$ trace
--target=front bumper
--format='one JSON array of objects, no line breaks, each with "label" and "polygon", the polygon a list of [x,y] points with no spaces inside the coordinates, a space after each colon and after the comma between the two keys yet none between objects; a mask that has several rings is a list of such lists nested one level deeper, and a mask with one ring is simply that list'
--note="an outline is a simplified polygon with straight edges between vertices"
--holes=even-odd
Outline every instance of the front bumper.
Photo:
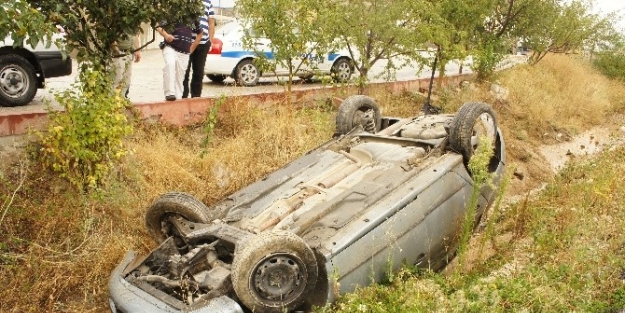
[{"label": "front bumper", "polygon": [[133,251],[128,251],[121,263],[113,270],[109,283],[109,302],[112,313],[139,313],[143,312],[166,313],[192,312],[197,313],[244,313],[239,304],[230,298],[223,296],[213,299],[206,305],[200,308],[176,308],[169,305],[125,280],[122,274],[128,265],[137,257],[137,253]]},{"label": "front bumper", "polygon": [[44,78],[49,78],[66,76],[72,74],[72,58],[68,55],[64,56],[60,51],[37,51],[33,53],[35,54],[41,67],[41,70],[43,73]]}]

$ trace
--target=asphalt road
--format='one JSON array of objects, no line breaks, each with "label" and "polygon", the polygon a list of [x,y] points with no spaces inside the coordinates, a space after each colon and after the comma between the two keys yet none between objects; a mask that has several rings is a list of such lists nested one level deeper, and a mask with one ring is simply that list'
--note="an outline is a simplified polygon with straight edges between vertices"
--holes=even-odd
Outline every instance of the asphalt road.
[{"label": "asphalt road", "polygon": [[[162,70],[164,63],[160,49],[143,50],[141,62],[133,63],[133,72],[129,98],[134,103],[151,103],[164,101],[162,82]],[[262,78],[256,87],[247,87],[235,86],[231,77],[222,83],[213,83],[205,76],[202,97],[213,97],[251,94],[280,91],[285,89],[276,78]],[[54,104],[52,92],[70,88],[78,73],[76,61],[74,63],[74,69],[72,75],[64,77],[48,79],[46,88],[38,90],[36,97],[31,103],[25,106],[11,108],[7,107],[0,107],[0,112],[25,112],[45,109],[45,102]],[[418,78],[426,78],[432,76],[429,67],[419,71],[417,64],[399,69],[392,80],[400,81],[411,80]],[[373,66],[369,76],[372,82],[382,82],[388,80],[380,76],[388,62],[387,60],[380,60]],[[324,85],[319,81],[314,81],[310,83],[299,82],[294,86],[293,90],[318,88]],[[457,74],[459,70],[458,64],[452,62],[447,67],[447,75]],[[469,67],[464,67],[463,72],[470,72]],[[357,77],[356,72],[351,78]],[[283,81],[287,78],[279,78]]]}]

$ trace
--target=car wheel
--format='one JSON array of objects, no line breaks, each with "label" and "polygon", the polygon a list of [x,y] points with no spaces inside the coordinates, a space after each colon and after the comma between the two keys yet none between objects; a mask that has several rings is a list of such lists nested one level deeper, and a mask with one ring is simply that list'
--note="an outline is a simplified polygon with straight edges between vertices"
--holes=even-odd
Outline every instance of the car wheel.
[{"label": "car wheel", "polygon": [[270,231],[258,235],[243,243],[244,247],[238,246],[233,260],[231,273],[233,288],[236,294],[244,305],[254,312],[289,312],[299,307],[310,296],[310,292],[315,288],[318,274],[318,270],[315,256],[311,248],[306,244],[302,238],[288,231]]},{"label": "car wheel", "polygon": [[35,96],[37,89],[36,75],[35,70],[31,64],[24,58],[18,55],[12,54],[8,54],[0,56],[0,105],[9,106],[19,106],[28,104]]},{"label": "car wheel", "polygon": [[157,243],[162,243],[164,240],[173,235],[172,230],[172,226],[169,220],[172,216],[180,216],[191,222],[198,223],[207,223],[211,221],[210,217],[208,213],[209,210],[207,206],[189,194],[178,192],[169,192],[162,195],[157,199],[153,203],[148,209],[146,213],[146,226],[150,235],[154,238]]},{"label": "car wheel", "polygon": [[341,135],[346,134],[358,125],[362,126],[364,130],[370,133],[375,133],[379,131],[381,127],[381,115],[379,107],[373,99],[367,96],[361,95],[354,95],[356,96],[351,96],[344,100],[340,106],[336,119],[336,132]]},{"label": "car wheel", "polygon": [[240,62],[237,66],[235,72],[235,79],[237,83],[243,86],[254,86],[258,83],[260,76],[260,71],[254,63],[252,59],[247,59]]},{"label": "car wheel", "polygon": [[223,82],[226,78],[228,76],[224,75],[220,75],[206,74],[207,78],[214,82],[219,83]]},{"label": "car wheel", "polygon": [[497,125],[496,116],[492,108],[488,105],[484,103],[474,102],[464,103],[452,121],[449,131],[449,143],[452,150],[462,154],[465,164],[467,164],[480,144],[480,140],[483,136],[490,137],[494,146],[496,142],[497,130]]},{"label": "car wheel", "polygon": [[346,58],[339,58],[333,65],[331,69],[331,73],[333,78],[335,82],[341,83],[345,83],[349,81],[351,77],[352,73],[352,66],[350,61]]}]

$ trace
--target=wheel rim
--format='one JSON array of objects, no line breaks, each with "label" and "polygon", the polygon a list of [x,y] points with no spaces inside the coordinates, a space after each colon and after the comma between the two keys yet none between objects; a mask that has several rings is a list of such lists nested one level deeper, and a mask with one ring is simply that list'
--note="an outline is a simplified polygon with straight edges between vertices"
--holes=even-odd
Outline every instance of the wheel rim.
[{"label": "wheel rim", "polygon": [[275,254],[267,257],[260,261],[254,270],[250,281],[251,287],[257,295],[265,301],[280,302],[288,302],[298,297],[303,291],[307,283],[306,270],[302,260],[297,256],[286,254]]},{"label": "wheel rim", "polygon": [[351,68],[347,62],[339,62],[339,64],[337,64],[337,68],[336,75],[339,81],[344,82],[348,80],[350,76],[351,72]]},{"label": "wheel rim", "polygon": [[242,82],[246,84],[251,84],[255,82],[257,80],[258,76],[258,71],[256,67],[252,64],[246,64],[242,67],[241,67],[239,75]]},{"label": "wheel rim", "polygon": [[28,84],[28,76],[22,71],[18,68],[14,67],[4,67],[0,73],[0,87],[5,94],[11,97],[17,98],[22,95],[27,88]]},{"label": "wheel rim", "polygon": [[494,118],[488,113],[482,113],[476,120],[475,125],[474,123],[471,139],[471,145],[476,151],[480,143],[480,137],[484,136],[491,139],[493,144],[496,136],[496,131],[495,122]]}]

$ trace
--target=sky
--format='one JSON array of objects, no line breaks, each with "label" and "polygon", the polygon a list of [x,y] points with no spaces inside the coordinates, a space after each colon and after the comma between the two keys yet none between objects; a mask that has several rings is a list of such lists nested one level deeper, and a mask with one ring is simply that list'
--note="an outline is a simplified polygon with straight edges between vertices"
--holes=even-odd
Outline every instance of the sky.
[{"label": "sky", "polygon": [[623,11],[622,13],[625,13],[625,1],[621,0],[595,0],[596,8],[597,9],[604,13],[608,13],[619,10],[619,9]]},{"label": "sky", "polygon": [[[603,15],[604,14],[613,13],[611,12],[619,11],[618,14],[625,15],[625,0],[595,0],[595,8],[594,6],[595,11]],[[625,21],[622,16],[620,21],[616,25],[618,29],[625,29]]]},{"label": "sky", "polygon": [[236,0],[211,0],[213,6],[225,8],[230,8],[234,7],[235,1]]}]

